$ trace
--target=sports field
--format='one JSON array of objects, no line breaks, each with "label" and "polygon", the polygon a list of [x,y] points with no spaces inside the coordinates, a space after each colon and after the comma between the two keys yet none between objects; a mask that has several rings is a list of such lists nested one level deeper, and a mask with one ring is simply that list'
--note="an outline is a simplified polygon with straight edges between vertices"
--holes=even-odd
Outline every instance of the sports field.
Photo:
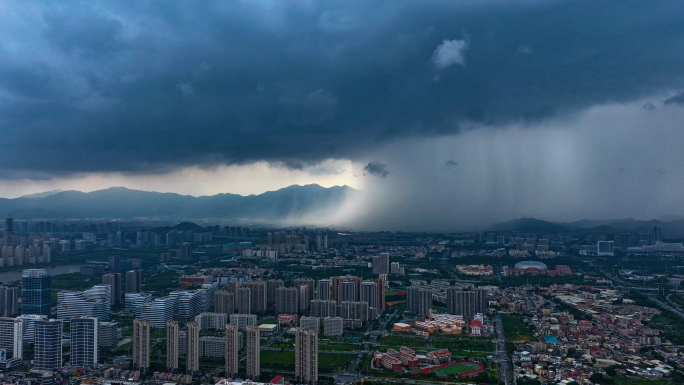
[{"label": "sports field", "polygon": [[479,363],[463,361],[459,362],[445,365],[434,368],[429,368],[429,370],[435,373],[438,377],[444,377],[462,375],[468,375],[476,373],[482,371],[485,367]]}]

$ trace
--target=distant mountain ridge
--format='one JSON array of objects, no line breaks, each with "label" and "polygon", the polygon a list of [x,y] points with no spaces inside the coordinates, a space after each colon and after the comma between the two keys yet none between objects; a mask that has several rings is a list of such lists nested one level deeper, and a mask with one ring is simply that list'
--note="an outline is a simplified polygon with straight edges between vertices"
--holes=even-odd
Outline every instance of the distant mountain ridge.
[{"label": "distant mountain ridge", "polygon": [[680,237],[684,236],[684,219],[677,219],[673,216],[673,221],[657,220],[638,220],[631,218],[612,220],[583,220],[566,223],[559,222],[559,223],[532,218],[522,218],[497,224],[488,228],[489,231],[509,232],[512,231],[517,232],[540,233],[544,234],[568,232],[581,233],[595,233],[599,232],[614,233],[624,232],[637,233],[650,233],[655,225],[662,228],[663,237]]},{"label": "distant mountain ridge", "polygon": [[242,218],[279,220],[294,216],[302,216],[333,207],[339,207],[348,197],[359,192],[347,186],[336,186],[327,188],[314,184],[301,186],[296,185],[256,195],[245,196],[227,193],[210,196],[193,197],[172,193],[164,193],[135,190],[122,187],[114,187],[87,193],[76,191],[51,192],[43,197],[40,193],[13,199],[0,198],[0,213],[18,212],[18,219],[52,218],[56,219],[69,218],[79,219],[90,218],[138,218],[142,217],[191,218]]}]

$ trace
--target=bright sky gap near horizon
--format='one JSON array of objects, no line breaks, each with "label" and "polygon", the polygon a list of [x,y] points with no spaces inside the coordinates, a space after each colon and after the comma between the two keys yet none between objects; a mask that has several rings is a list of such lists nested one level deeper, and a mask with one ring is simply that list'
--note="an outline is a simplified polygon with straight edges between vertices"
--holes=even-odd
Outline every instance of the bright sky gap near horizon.
[{"label": "bright sky gap near horizon", "polygon": [[684,189],[684,66],[684,4],[680,1],[574,1],[520,0],[412,1],[284,2],[263,0],[230,2],[37,2],[5,1],[0,8],[0,103],[0,196],[11,198],[54,189],[92,191],[114,186],[198,196],[223,193],[258,194],[295,184],[348,185],[363,192],[345,207],[344,224],[362,228],[449,229],[526,217],[557,221],[621,218],[649,219],[684,214],[680,202]]}]

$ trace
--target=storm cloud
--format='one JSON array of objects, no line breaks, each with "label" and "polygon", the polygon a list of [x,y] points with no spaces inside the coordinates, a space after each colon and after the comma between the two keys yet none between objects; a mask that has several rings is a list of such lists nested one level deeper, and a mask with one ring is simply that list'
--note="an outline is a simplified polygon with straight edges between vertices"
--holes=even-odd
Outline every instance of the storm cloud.
[{"label": "storm cloud", "polygon": [[397,141],[438,137],[484,127],[495,128],[512,124],[533,125],[608,102],[629,102],[655,93],[682,89],[684,76],[684,4],[680,1],[500,1],[496,0],[343,2],[209,1],[193,2],[39,2],[7,1],[0,4],[0,136],[0,178],[42,178],[85,172],[162,173],[181,167],[268,162],[297,165],[318,163],[326,159],[348,159],[367,163],[377,149]]}]

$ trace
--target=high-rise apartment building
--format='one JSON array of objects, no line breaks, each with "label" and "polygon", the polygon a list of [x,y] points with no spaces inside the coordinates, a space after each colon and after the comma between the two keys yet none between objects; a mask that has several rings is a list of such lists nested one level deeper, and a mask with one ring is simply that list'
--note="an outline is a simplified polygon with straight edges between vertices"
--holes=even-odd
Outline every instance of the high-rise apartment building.
[{"label": "high-rise apartment building", "polygon": [[318,332],[320,331],[320,318],[318,317],[308,317],[304,316],[300,318],[300,328],[311,330]]},{"label": "high-rise apartment building", "polygon": [[343,301],[359,301],[359,296],[360,286],[362,279],[358,277],[350,276],[337,276],[331,277],[332,297],[339,304]]},{"label": "high-rise apartment building", "polygon": [[141,292],[142,276],[140,270],[132,270],[126,272],[126,284],[125,282],[126,287],[125,292],[128,293],[137,293]]},{"label": "high-rise apartment building", "polygon": [[276,310],[277,314],[296,314],[298,311],[298,306],[299,292],[298,288],[289,288],[281,287],[276,290]]},{"label": "high-rise apartment building", "polygon": [[117,306],[122,304],[122,279],[120,273],[110,273],[102,276],[102,284],[110,285],[111,289],[111,306]]},{"label": "high-rise apartment building", "polygon": [[327,317],[323,319],[323,336],[343,336],[344,321],[342,317]]},{"label": "high-rise apartment building", "polygon": [[225,328],[226,331],[225,336],[225,373],[226,377],[235,377],[238,372],[238,364],[239,358],[238,353],[240,344],[238,326],[235,324],[228,324]]},{"label": "high-rise apartment building", "polygon": [[297,383],[304,384],[309,384],[313,385],[317,383],[318,377],[318,332],[301,328],[295,330],[296,339],[295,350],[295,375]]},{"label": "high-rise apartment building", "polygon": [[411,286],[407,292],[407,310],[418,315],[423,316],[428,316],[432,308],[432,291],[426,288]]},{"label": "high-rise apartment building", "polygon": [[229,315],[234,313],[235,309],[234,294],[230,292],[226,291],[217,291],[214,295],[214,312],[219,313],[223,313]]},{"label": "high-rise apartment building", "polygon": [[372,273],[380,275],[383,274],[389,274],[390,270],[390,259],[388,253],[380,253],[380,255],[373,257],[372,264]]},{"label": "high-rise apartment building", "polygon": [[63,324],[62,320],[52,319],[39,319],[34,321],[34,330],[35,334],[34,341],[34,359],[33,368],[41,370],[50,370],[54,371],[62,368],[62,340]]},{"label": "high-rise apartment building", "polygon": [[150,366],[150,325],[149,321],[142,319],[135,319],[133,325],[133,333],[132,337],[133,349],[133,366],[141,371],[147,371]]},{"label": "high-rise apartment building", "polygon": [[0,285],[0,317],[7,317],[12,316],[18,313],[18,302],[19,292],[17,287],[9,287]]},{"label": "high-rise apartment building", "polygon": [[22,314],[31,314],[44,315],[49,317],[51,313],[51,293],[52,291],[51,278],[44,269],[30,269],[22,271]]},{"label": "high-rise apartment building", "polygon": [[364,281],[361,285],[360,300],[368,303],[369,308],[375,309],[376,314],[378,310],[378,286],[376,282],[372,281]]},{"label": "high-rise apartment building", "polygon": [[179,325],[177,321],[169,321],[166,328],[167,336],[166,352],[167,356],[166,362],[167,370],[172,373],[177,373],[179,368],[178,357],[179,359]]},{"label": "high-rise apartment building", "polygon": [[267,308],[267,289],[265,281],[250,281],[246,282],[244,286],[250,289],[250,308],[251,312],[258,313],[264,313]]},{"label": "high-rise apartment building", "polygon": [[279,279],[277,280],[270,280],[266,281],[267,285],[267,305],[269,308],[274,305],[276,304],[276,289],[277,289],[284,286],[283,281]]},{"label": "high-rise apartment building", "polygon": [[330,279],[322,279],[324,280],[319,280],[317,286],[317,296],[316,298],[320,300],[329,300],[331,296],[331,283]]},{"label": "high-rise apartment building", "polygon": [[189,322],[187,325],[187,343],[186,366],[186,372],[187,374],[199,372],[199,325],[195,322]]},{"label": "high-rise apartment building", "polygon": [[23,321],[19,319],[4,317],[0,319],[0,350],[4,350],[8,354],[7,358],[17,358],[22,359],[23,343]]},{"label": "high-rise apartment building", "polygon": [[338,304],[333,300],[312,300],[311,303],[311,309],[310,313],[312,317],[318,317],[322,318],[329,317],[333,317],[337,315],[337,310]]},{"label": "high-rise apartment building", "polygon": [[241,314],[251,314],[251,290],[247,287],[241,287],[237,289],[237,312]]},{"label": "high-rise apartment building", "polygon": [[449,287],[447,290],[447,310],[448,314],[461,315],[467,318],[471,318],[478,313],[486,313],[487,307],[486,291],[478,288],[472,288],[472,290],[465,290],[459,287]]},{"label": "high-rise apartment building", "polygon": [[312,279],[294,279],[294,286],[299,289],[299,310],[302,312],[308,311],[310,307],[310,301],[314,299],[314,291],[315,281]]},{"label": "high-rise apartment building", "polygon": [[247,377],[253,381],[258,381],[260,374],[260,330],[258,326],[255,325],[246,327],[247,341],[246,363],[247,373]]},{"label": "high-rise apartment building", "polygon": [[79,318],[74,318],[70,320],[70,345],[71,347],[70,362],[72,366],[83,367],[95,367],[98,363],[98,342],[99,322],[97,317],[81,317]]}]

